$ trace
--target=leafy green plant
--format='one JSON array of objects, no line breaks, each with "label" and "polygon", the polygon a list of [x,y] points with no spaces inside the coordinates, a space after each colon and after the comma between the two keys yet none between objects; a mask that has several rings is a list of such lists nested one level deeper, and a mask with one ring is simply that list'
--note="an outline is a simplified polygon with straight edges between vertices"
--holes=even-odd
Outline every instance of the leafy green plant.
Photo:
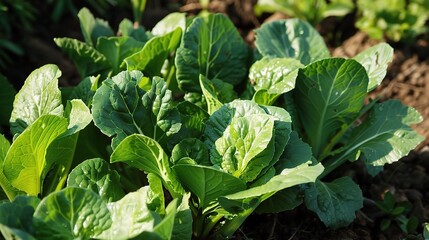
[{"label": "leafy green plant", "polygon": [[425,0],[410,0],[412,1],[399,0],[379,1],[357,0],[358,18],[356,22],[356,27],[365,32],[371,37],[375,39],[379,39],[388,40],[396,42],[400,41],[410,43],[416,39],[421,34],[427,33],[428,29],[426,23],[429,17],[429,1]]},{"label": "leafy green plant", "polygon": [[82,82],[69,89],[58,89],[59,68],[54,65],[46,65],[34,71],[16,95],[10,119],[10,128],[14,138],[0,137],[0,184],[8,200],[0,204],[0,230],[4,236],[19,238],[42,238],[161,239],[211,239],[232,237],[251,213],[271,213],[293,209],[304,202],[310,210],[315,211],[328,227],[347,226],[354,218],[354,212],[361,207],[362,195],[358,185],[346,176],[325,183],[323,178],[348,161],[363,160],[371,173],[376,173],[383,165],[398,160],[422,140],[408,125],[420,121],[418,112],[395,101],[364,104],[365,95],[381,83],[392,54],[390,46],[381,44],[360,54],[353,59],[331,58],[322,38],[308,23],[295,19],[264,24],[257,32],[257,55],[244,42],[230,20],[223,14],[209,14],[187,19],[184,14],[175,13],[166,17],[149,32],[133,28],[131,21],[124,20],[119,27],[122,36],[115,36],[105,21],[96,18],[85,8],[78,13],[85,42],[66,38],[54,40],[73,59],[82,77]]},{"label": "leafy green plant", "polygon": [[412,204],[407,201],[400,202],[396,202],[392,193],[389,191],[382,196],[384,196],[383,200],[377,201],[377,206],[383,213],[387,215],[387,217],[382,219],[380,226],[380,230],[384,231],[388,229],[392,224],[392,223],[396,223],[404,233],[414,233],[418,226],[418,219],[414,216],[408,217],[408,215],[412,209]]},{"label": "leafy green plant", "polygon": [[[424,139],[409,127],[422,120],[420,114],[412,108],[404,106],[397,100],[390,100],[379,103],[372,101],[365,105],[367,94],[381,83],[386,73],[387,64],[393,58],[393,49],[388,45],[383,43],[370,48],[351,59],[331,58],[323,40],[309,24],[295,19],[264,24],[257,31],[256,46],[264,58],[251,66],[250,75],[255,93],[253,99],[260,104],[273,104],[283,94],[283,104],[292,117],[293,128],[305,142],[310,145],[313,157],[324,165],[325,169],[314,184],[310,184],[305,191],[305,202],[308,208],[317,213],[320,219],[329,227],[339,227],[347,225],[354,220],[354,212],[362,207],[363,198],[359,187],[350,177],[341,177],[329,182],[323,182],[324,177],[335,171],[340,166],[353,161],[360,160],[364,162],[370,174],[374,175],[380,172],[385,164],[398,161]],[[282,86],[279,91],[276,86]],[[298,65],[305,64],[304,68]]]},{"label": "leafy green plant", "polygon": [[332,1],[320,0],[303,1],[295,0],[259,0],[255,6],[255,13],[259,15],[265,12],[282,12],[290,17],[299,18],[303,20],[307,21],[314,26],[321,22],[325,18],[332,16],[342,17],[351,12],[355,8],[353,1],[347,0],[336,0]]}]

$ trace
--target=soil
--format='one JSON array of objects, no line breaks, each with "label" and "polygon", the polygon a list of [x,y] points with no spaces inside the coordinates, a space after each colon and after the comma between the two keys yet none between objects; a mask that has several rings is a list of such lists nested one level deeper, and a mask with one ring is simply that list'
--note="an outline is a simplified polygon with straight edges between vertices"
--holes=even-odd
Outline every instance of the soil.
[{"label": "soil", "polygon": [[[376,90],[371,93],[371,97],[382,96],[382,100],[393,98],[402,100],[403,104],[416,108],[423,116],[423,122],[414,126],[415,130],[425,137],[424,141],[406,157],[397,162],[387,166],[383,172],[375,177],[366,174],[362,165],[355,163],[344,166],[342,173],[351,176],[361,187],[366,200],[363,208],[357,214],[356,220],[348,227],[340,229],[328,229],[318,219],[316,215],[302,207],[288,212],[266,215],[251,215],[233,238],[240,239],[356,239],[411,239],[422,232],[421,223],[428,222],[429,212],[429,50],[429,42],[421,39],[410,45],[391,43],[395,50],[394,58],[389,67],[385,80]],[[52,41],[53,37],[65,37],[82,38],[77,18],[70,17],[61,19],[61,24],[48,24],[38,26],[30,33],[22,31],[15,35],[16,40],[24,46],[27,54],[18,58],[4,73],[9,79],[13,79],[14,86],[19,89],[26,77],[36,68],[48,63],[56,63],[63,73],[60,84],[64,86],[74,85],[78,77],[72,63],[62,54]],[[327,19],[317,28],[326,39],[333,56],[352,57],[365,49],[378,43],[353,27],[353,16],[347,16],[340,21],[336,19]],[[252,30],[264,22],[287,17],[281,14],[254,16],[253,9],[256,0],[215,0],[210,2],[209,11],[228,14],[245,39],[251,46],[255,37]],[[375,206],[374,202],[382,199],[387,190],[392,192],[397,201],[407,201],[413,203],[413,210],[406,217],[416,216],[419,224],[417,232],[408,234],[403,232],[394,224],[384,232],[380,230],[380,222],[386,218]],[[176,9],[153,8],[149,7],[144,21],[149,29],[168,12]],[[202,9],[197,0],[163,1],[180,5],[180,10],[194,15]],[[131,18],[130,12],[122,11],[115,14],[111,20],[111,26],[117,26],[118,21],[125,15]]]}]

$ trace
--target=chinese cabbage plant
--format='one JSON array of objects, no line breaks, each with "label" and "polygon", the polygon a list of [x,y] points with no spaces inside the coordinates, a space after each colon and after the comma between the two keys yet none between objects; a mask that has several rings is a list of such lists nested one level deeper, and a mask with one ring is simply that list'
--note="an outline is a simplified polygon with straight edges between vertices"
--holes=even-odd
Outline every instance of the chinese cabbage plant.
[{"label": "chinese cabbage plant", "polygon": [[[332,58],[321,37],[308,23],[295,19],[283,20],[262,25],[257,31],[256,55],[244,42],[230,20],[222,14],[207,14],[188,19],[182,13],[173,13],[157,24],[151,32],[132,28],[126,20],[120,24],[120,36],[113,36],[113,32],[103,20],[95,18],[85,8],[78,13],[85,41],[64,38],[54,40],[74,61],[83,81],[73,88],[60,88],[57,83],[61,73],[56,65],[46,65],[34,71],[15,97],[10,116],[10,129],[13,136],[0,135],[0,184],[6,200],[0,204],[0,231],[5,238],[34,239],[131,239],[211,239],[231,237],[251,213],[270,213],[293,209],[304,202],[329,227],[342,227],[353,221],[355,212],[362,206],[362,191],[350,177],[342,177],[328,182],[324,178],[348,161],[364,161],[370,174],[377,174],[385,164],[396,161],[415,147],[422,139],[409,126],[422,120],[417,112],[395,100],[366,103],[367,93],[377,87],[385,76],[387,65],[392,56],[392,48],[386,44],[377,45],[351,59]],[[12,93],[2,92],[5,97]]]}]

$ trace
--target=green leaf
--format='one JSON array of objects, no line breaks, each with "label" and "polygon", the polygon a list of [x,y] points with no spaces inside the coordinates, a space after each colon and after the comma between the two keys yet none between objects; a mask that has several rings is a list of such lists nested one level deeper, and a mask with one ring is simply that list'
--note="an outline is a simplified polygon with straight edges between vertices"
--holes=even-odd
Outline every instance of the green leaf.
[{"label": "green leaf", "polygon": [[48,147],[55,139],[66,131],[67,127],[67,122],[65,118],[52,115],[45,115],[39,118],[20,135],[19,135],[11,146],[4,161],[4,165],[3,172],[5,176],[9,181],[13,187],[23,191],[30,195],[36,196],[42,191],[41,187],[47,171],[51,167],[46,158]]},{"label": "green leaf", "polygon": [[[254,98],[257,103],[264,105],[273,105],[274,101],[282,94],[288,92],[294,88],[295,88],[295,81],[298,75],[298,71],[303,65],[297,60],[290,58],[263,58],[252,65],[250,69],[249,78],[254,88],[257,92]],[[261,100],[263,99],[269,99],[269,101]]]},{"label": "green leaf", "polygon": [[120,67],[124,60],[125,59],[135,53],[141,50],[146,43],[138,41],[130,37],[99,37],[97,45],[97,49],[100,53],[104,55],[112,68],[111,69],[111,74],[114,75],[118,74],[121,69]]},{"label": "green leaf", "polygon": [[101,74],[104,78],[107,74],[111,68],[110,64],[104,55],[88,44],[80,41],[76,39],[66,38],[53,38],[57,46],[60,47],[63,52],[70,57],[77,69],[82,79],[89,76]]},{"label": "green leaf", "polygon": [[186,28],[186,13],[174,12],[172,13],[171,13],[166,16],[155,25],[152,30],[152,34],[159,36],[167,34],[174,31],[177,27],[180,27],[184,32]]},{"label": "green leaf", "polygon": [[302,164],[312,160],[312,154],[311,147],[300,138],[297,132],[293,131],[290,135],[290,138],[281,156],[279,161],[275,164],[276,172],[280,172],[287,168],[292,169]]},{"label": "green leaf", "polygon": [[[0,170],[2,170],[4,160],[10,147],[10,144],[6,137],[4,135],[0,134]],[[3,171],[0,171],[0,175],[1,173]]]},{"label": "green leaf", "polygon": [[110,137],[113,137],[112,146],[114,148],[127,136],[136,133],[143,134],[157,140],[161,145],[165,146],[170,136],[179,131],[181,126],[179,112],[172,106],[171,99],[171,91],[167,89],[165,82],[160,78],[155,77],[153,80],[151,90],[146,93],[138,87],[139,81],[144,77],[139,71],[124,71],[110,79],[105,80],[102,85],[96,92],[93,99],[93,104],[92,111],[95,125],[105,134]]},{"label": "green leaf", "polygon": [[148,208],[146,203],[148,195],[149,188],[146,186],[139,189],[138,191],[129,193],[119,200],[115,202],[108,203],[107,206],[111,214],[112,220],[112,225],[99,235],[95,238],[104,239],[129,239],[134,237],[145,231],[152,231],[155,224],[155,219],[152,212]]},{"label": "green leaf", "polygon": [[125,195],[120,185],[120,176],[115,170],[111,170],[109,164],[105,160],[98,158],[93,158],[85,161],[81,163],[73,169],[70,173],[68,177],[67,184],[68,187],[78,187],[92,190],[96,193],[106,202],[112,202],[117,201]]},{"label": "green leaf", "polygon": [[247,182],[251,182],[257,178],[264,168],[268,167],[274,155],[274,141],[272,141],[274,128],[274,119],[268,115],[253,115],[246,117],[233,118],[230,124],[225,130],[222,137],[216,140],[215,147],[210,151],[212,164],[220,167],[227,172]]},{"label": "green leaf", "polygon": [[156,233],[159,237],[160,235],[160,239],[172,239],[173,236],[172,236],[176,219],[177,210],[179,203],[179,199],[177,198],[172,200],[169,204],[166,209],[166,214],[162,221],[154,228],[154,233]]},{"label": "green leaf", "polygon": [[36,208],[40,201],[37,197],[25,196],[18,196],[11,202],[5,202],[0,204],[0,222],[3,226],[3,230],[10,231],[11,234],[16,234],[18,229],[29,234],[34,234],[35,230],[33,223],[33,214]]},{"label": "green leaf", "polygon": [[181,200],[180,205],[178,205],[176,215],[175,217],[173,230],[171,238],[173,240],[191,239],[192,237],[192,233],[193,219],[189,201],[191,195],[192,194],[188,193],[183,196]]},{"label": "green leaf", "polygon": [[290,187],[292,188],[287,188],[279,191],[261,203],[255,211],[257,214],[276,213],[292,210],[296,208],[303,203],[303,199],[301,190],[297,187]]},{"label": "green leaf", "polygon": [[199,17],[195,18],[184,34],[183,40],[180,46],[177,50],[176,56],[177,78],[180,88],[185,91],[200,92],[199,79],[200,74],[210,79],[216,78],[235,85],[242,81],[246,74],[246,64],[248,52],[248,48],[233,24],[228,17],[222,14],[209,14],[207,18]]},{"label": "green leaf", "polygon": [[91,113],[89,109],[83,101],[79,99],[73,99],[67,104],[65,112],[65,116],[66,116],[68,120],[68,123],[67,132],[64,134],[68,136],[72,135],[84,129],[92,121],[92,117]]},{"label": "green leaf", "polygon": [[23,132],[26,127],[34,122],[42,116],[47,114],[61,116],[63,115],[63,108],[61,100],[61,93],[58,87],[58,79],[61,75],[61,72],[56,65],[47,64],[35,70],[29,75],[21,89],[15,97],[15,100],[13,104],[13,109],[10,120],[11,130],[13,134],[19,134]]},{"label": "green leaf", "polygon": [[146,43],[150,38],[146,32],[145,28],[141,25],[140,25],[136,28],[132,22],[128,19],[124,18],[120,23],[118,32],[123,36],[127,37],[131,37],[138,41],[143,42],[141,43]]},{"label": "green leaf", "polygon": [[292,58],[298,60],[305,65],[321,59],[331,57],[323,39],[315,29],[308,23],[299,19],[288,19],[286,20],[281,20],[265,23],[258,29],[256,31],[256,39],[255,43],[258,50],[264,57],[287,58]]},{"label": "green leaf", "polygon": [[355,212],[363,207],[363,198],[362,193],[358,185],[349,177],[341,177],[329,183],[325,183],[317,180],[310,188],[305,191],[305,202],[308,209],[316,213],[324,224],[328,227],[335,228],[344,227],[350,224],[355,218]]},{"label": "green leaf", "polygon": [[150,187],[147,193],[147,198],[146,203],[149,210],[154,211],[161,215],[165,215],[165,203],[164,192],[162,183],[162,179],[157,175],[153,173],[148,173],[147,175],[147,179],[149,183],[149,187]]},{"label": "green leaf", "polygon": [[381,43],[371,47],[360,53],[353,58],[361,64],[366,69],[369,79],[368,92],[376,88],[382,81],[386,75],[388,65],[392,60],[394,51],[392,47],[386,43]]},{"label": "green leaf", "polygon": [[97,44],[97,39],[102,36],[108,36],[106,37],[112,36],[114,35],[113,30],[109,27],[108,22],[98,18],[94,18],[92,14],[88,9],[84,7],[79,11],[78,16],[78,17],[80,21],[80,25],[83,35],[85,39],[85,42],[91,46],[95,46],[96,42]]},{"label": "green leaf", "polygon": [[61,191],[51,194],[42,200],[34,213],[36,232],[36,237],[42,239],[78,239],[88,239],[99,234],[110,227],[112,223],[110,212],[103,200],[94,192],[86,189],[69,187]]},{"label": "green leaf", "polygon": [[211,165],[209,158],[209,151],[205,145],[199,139],[193,138],[186,138],[180,142],[173,148],[170,161],[174,164],[179,164],[182,159],[189,158],[195,160],[196,163],[200,165]]},{"label": "green leaf", "polygon": [[176,179],[176,177],[170,168],[168,157],[162,148],[154,139],[141,135],[136,134],[127,137],[119,144],[112,154],[110,159],[112,163],[117,162],[124,162],[131,166],[146,172],[155,174],[163,180],[164,185],[173,196],[183,195],[183,189]]},{"label": "green leaf", "polygon": [[209,79],[202,75],[200,75],[199,82],[203,94],[207,103],[207,106],[209,115],[214,114],[212,113],[216,111],[223,106],[223,105],[218,99],[216,95],[216,90],[214,84],[211,83]]},{"label": "green leaf", "polygon": [[77,99],[81,99],[87,106],[90,106],[92,102],[93,96],[98,87],[98,84],[100,80],[100,74],[96,77],[91,76],[83,79],[77,86],[73,87],[73,88],[68,99],[67,100]]},{"label": "green leaf", "polygon": [[16,228],[12,228],[2,224],[0,224],[0,233],[3,235],[4,239],[23,240],[37,240],[33,236],[26,232]]},{"label": "green leaf", "polygon": [[351,146],[346,151],[336,158],[355,156],[359,152],[363,153],[365,163],[369,166],[380,167],[387,163],[389,164],[397,161],[405,156],[419,144],[424,138],[416,133],[409,125],[418,123],[422,121],[421,115],[414,109],[410,107],[403,106],[399,100],[389,100],[382,103],[376,104],[363,123],[354,129],[351,133],[347,146]]},{"label": "green leaf", "polygon": [[13,103],[16,92],[16,91],[9,81],[4,76],[0,74],[0,85],[2,86],[0,89],[0,109],[2,109],[0,112],[0,125],[8,125],[12,110],[13,110]]},{"label": "green leaf", "polygon": [[336,58],[322,60],[311,64],[300,71],[296,82],[296,87],[293,93],[294,102],[296,103],[296,110],[311,147],[316,158],[320,157],[325,148],[328,144],[330,139],[340,130],[343,125],[350,125],[356,120],[363,105],[367,91],[368,77],[365,70],[359,63],[354,60],[348,60]]},{"label": "green leaf", "polygon": [[152,77],[157,76],[161,76],[161,71],[165,61],[171,53],[175,51],[179,44],[181,40],[182,32],[181,28],[175,28],[177,29],[165,35],[161,36],[157,36],[151,39],[144,45],[143,49],[128,57],[124,61],[126,64],[128,70],[139,70],[143,72],[146,76]]},{"label": "green leaf", "polygon": [[240,179],[222,171],[206,166],[183,164],[179,164],[172,167],[175,173],[176,173],[179,180],[185,188],[197,196],[199,200],[199,207],[203,209],[209,205],[211,201],[215,200],[219,197],[240,191],[246,189],[246,184]]},{"label": "green leaf", "polygon": [[291,169],[287,169],[283,170],[280,174],[273,177],[266,183],[262,185],[250,188],[243,191],[234,193],[220,198],[219,201],[223,207],[228,211],[233,213],[237,213],[237,209],[240,212],[247,209],[244,208],[240,210],[241,206],[245,207],[245,204],[241,205],[241,204],[250,199],[256,198],[261,201],[265,200],[271,196],[276,192],[293,186],[305,183],[315,182],[317,177],[323,172],[323,167],[320,163],[314,166],[310,166],[306,163]]},{"label": "green leaf", "polygon": [[233,118],[248,116],[254,114],[264,114],[265,112],[258,104],[252,101],[242,100],[236,100],[222,106],[219,110],[213,113],[207,121],[205,129],[204,128],[205,143],[208,149],[213,149],[216,141],[222,136],[224,132],[227,127],[231,122]]},{"label": "green leaf", "polygon": [[429,223],[424,223],[423,225],[424,229],[423,232],[423,236],[425,239],[429,239]]}]

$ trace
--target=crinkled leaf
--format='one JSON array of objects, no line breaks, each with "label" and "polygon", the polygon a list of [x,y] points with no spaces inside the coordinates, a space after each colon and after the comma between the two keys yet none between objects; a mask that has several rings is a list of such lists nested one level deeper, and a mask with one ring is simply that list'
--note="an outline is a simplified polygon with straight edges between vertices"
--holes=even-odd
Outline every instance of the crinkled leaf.
[{"label": "crinkled leaf", "polygon": [[98,158],[87,160],[81,163],[73,169],[70,173],[68,177],[67,184],[68,187],[77,187],[89,189],[93,191],[99,195],[105,202],[112,202],[117,201],[122,198],[125,194],[120,185],[120,176],[115,170],[111,170],[108,162],[105,161],[105,160]]},{"label": "crinkled leaf", "polygon": [[141,135],[136,134],[127,137],[119,144],[112,154],[110,159],[112,163],[117,162],[122,162],[146,172],[155,174],[163,180],[164,185],[173,196],[181,195],[184,191],[173,172],[171,171],[168,157],[160,145],[154,139]]},{"label": "crinkled leaf", "polygon": [[204,128],[205,143],[208,149],[212,149],[217,139],[219,139],[223,134],[228,125],[229,125],[234,117],[241,117],[250,115],[255,114],[264,114],[265,112],[258,104],[252,101],[242,100],[236,100],[232,102],[227,104],[226,104],[217,111],[213,113],[207,121],[205,129]]},{"label": "crinkled leaf", "polygon": [[110,227],[112,223],[110,212],[105,203],[97,194],[90,190],[79,188],[70,187],[51,194],[42,200],[38,206],[34,214],[36,231],[36,237],[42,239],[78,239],[88,239],[99,234]]},{"label": "crinkled leaf", "polygon": [[167,34],[174,31],[177,27],[180,27],[184,32],[186,28],[186,13],[174,12],[172,13],[171,13],[166,16],[155,25],[152,30],[152,34],[153,34],[158,36]]},{"label": "crinkled leaf", "polygon": [[351,146],[345,152],[336,157],[339,158],[355,156],[360,151],[364,156],[365,163],[370,166],[381,167],[387,163],[389,164],[397,161],[405,156],[419,144],[424,138],[416,133],[409,125],[418,123],[422,121],[421,115],[413,108],[405,106],[398,100],[389,100],[382,103],[376,104],[362,124],[355,128],[351,133],[347,146]]},{"label": "crinkled leaf", "polygon": [[318,61],[307,66],[299,72],[295,90],[292,92],[297,112],[303,128],[308,138],[308,142],[312,148],[315,157],[318,158],[331,138],[336,134],[343,124],[349,125],[357,118],[362,107],[366,96],[368,81],[368,77],[365,70],[359,63],[354,60],[347,60],[339,58],[332,58]]},{"label": "crinkled leaf", "polygon": [[382,81],[385,77],[388,65],[392,60],[394,51],[392,47],[386,43],[380,43],[363,51],[353,58],[357,61],[366,69],[369,79],[368,92],[376,88]]},{"label": "crinkled leaf", "polygon": [[199,82],[203,94],[207,103],[207,108],[210,115],[212,114],[224,105],[219,101],[216,95],[216,90],[214,84],[211,83],[209,79],[202,75],[200,75]]},{"label": "crinkled leaf", "polygon": [[160,78],[153,78],[152,86],[150,91],[146,93],[138,85],[143,76],[140,71],[124,71],[111,79],[105,80],[94,96],[92,109],[93,113],[94,122],[101,131],[109,137],[113,137],[112,146],[114,148],[127,136],[136,133],[143,134],[159,141],[161,145],[165,146],[170,136],[179,131],[181,126],[179,112],[172,106],[171,99],[171,91],[167,89],[165,82]]},{"label": "crinkled leaf", "polygon": [[122,62],[128,57],[137,52],[141,50],[145,44],[144,42],[141,42],[129,37],[99,37],[97,45],[97,49],[100,53],[104,55],[111,66],[111,74],[115,75],[119,73]]},{"label": "crinkled leaf", "polygon": [[146,203],[149,187],[145,186],[134,192],[130,192],[121,199],[115,202],[108,203],[107,206],[111,214],[112,222],[111,226],[99,235],[95,238],[106,239],[129,239],[134,237],[145,231],[152,231],[155,224],[155,219],[152,212],[148,208]]},{"label": "crinkled leaf", "polygon": [[173,148],[170,161],[174,164],[175,164],[179,163],[181,159],[185,158],[189,158],[195,160],[196,163],[200,165],[212,165],[210,164],[209,155],[209,151],[202,141],[198,140],[200,139],[193,138],[188,138],[184,139],[180,142]]},{"label": "crinkled leaf", "polygon": [[197,196],[199,200],[199,206],[203,209],[209,205],[211,201],[216,200],[218,197],[237,192],[246,189],[246,184],[240,179],[222,171],[207,166],[183,164],[179,164],[172,167],[174,171],[177,174],[178,180],[182,183],[185,188]]},{"label": "crinkled leaf", "polygon": [[110,64],[107,60],[105,56],[90,45],[86,43],[80,41],[76,39],[68,38],[54,38],[55,43],[72,60],[78,71],[80,76],[84,78],[88,76],[100,74],[105,77],[111,68]]},{"label": "crinkled leaf", "polygon": [[215,147],[210,151],[211,157],[211,161],[215,166],[219,166],[225,171],[247,182],[253,181],[257,178],[264,168],[268,167],[274,155],[274,141],[272,141],[274,129],[274,119],[268,115],[253,115],[246,117],[233,118],[230,124],[226,129],[222,137],[216,140]]},{"label": "crinkled leaf", "polygon": [[11,130],[13,134],[19,134],[23,132],[26,127],[36,121],[40,117],[47,114],[61,116],[63,115],[63,108],[61,100],[61,93],[58,87],[58,79],[61,75],[61,72],[56,65],[49,64],[41,67],[35,70],[29,75],[21,89],[16,96],[13,105],[13,109],[10,120]]},{"label": "crinkled leaf", "polygon": [[316,30],[308,23],[299,19],[287,19],[285,20],[281,20],[265,23],[258,29],[256,31],[256,39],[255,43],[258,50],[264,57],[287,58],[293,58],[298,60],[305,65],[324,58],[331,57],[323,39]]},{"label": "crinkled leaf", "polygon": [[47,150],[49,146],[55,139],[66,131],[67,127],[67,120],[61,117],[52,115],[45,115],[39,118],[20,135],[19,135],[11,146],[4,161],[4,165],[3,172],[6,178],[8,179],[12,186],[27,193],[27,194],[37,196],[41,191],[41,187],[47,171],[45,170],[50,169],[48,161],[46,160]]},{"label": "crinkled leaf", "polygon": [[328,183],[317,181],[308,188],[305,192],[305,201],[307,208],[316,213],[324,224],[328,227],[335,228],[344,227],[350,224],[355,218],[355,212],[363,207],[363,198],[361,190],[357,184],[349,177],[342,177]]},{"label": "crinkled leaf", "polygon": [[13,104],[16,92],[16,91],[12,85],[4,76],[0,74],[0,86],[2,86],[0,89],[0,110],[1,108],[0,115],[0,125],[8,125],[12,110],[13,110]]},{"label": "crinkled leaf", "polygon": [[173,51],[175,51],[179,44],[181,40],[182,32],[181,28],[175,28],[177,29],[165,35],[161,36],[157,36],[151,39],[144,45],[143,49],[128,57],[124,61],[126,64],[128,70],[139,70],[143,72],[146,76],[152,77],[157,76],[161,76],[161,71],[165,61]]},{"label": "crinkled leaf", "polygon": [[248,48],[233,24],[228,17],[222,14],[210,14],[205,18],[197,16],[186,30],[181,44],[176,53],[177,78],[180,88],[185,91],[200,92],[199,75],[201,74],[209,79],[216,78],[235,85],[242,81],[246,74],[246,65],[248,52]]},{"label": "crinkled leaf", "polygon": [[112,36],[114,35],[113,31],[109,26],[108,22],[98,18],[94,18],[92,14],[88,9],[84,7],[79,11],[78,16],[78,17],[80,21],[80,26],[86,43],[92,46],[96,44],[97,43],[97,39],[102,36],[108,36],[106,37]]},{"label": "crinkled leaf", "polygon": [[263,201],[270,197],[276,192],[293,186],[305,183],[315,182],[317,178],[323,171],[323,167],[320,163],[314,166],[310,166],[306,163],[291,169],[284,169],[280,174],[273,177],[266,183],[262,185],[247,189],[243,191],[234,193],[226,196],[220,197],[219,201],[223,208],[230,212],[235,213],[240,212],[246,209],[246,204],[240,205],[243,203],[252,199],[258,199],[259,201]]},{"label": "crinkled leaf", "polygon": [[[252,85],[257,92],[254,98],[259,104],[268,105],[272,105],[281,94],[288,92],[295,87],[295,81],[297,77],[299,68],[303,66],[298,60],[290,58],[263,58],[252,65],[250,69],[249,77]],[[269,101],[260,101],[263,99],[267,99]]]}]

